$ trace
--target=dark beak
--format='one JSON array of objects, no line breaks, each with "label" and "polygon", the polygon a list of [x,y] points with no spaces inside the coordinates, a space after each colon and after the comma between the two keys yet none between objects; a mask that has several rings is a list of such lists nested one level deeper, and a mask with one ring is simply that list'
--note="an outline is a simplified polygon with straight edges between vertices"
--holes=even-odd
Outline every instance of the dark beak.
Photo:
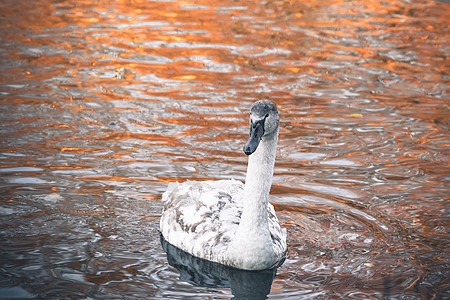
[{"label": "dark beak", "polygon": [[245,145],[243,150],[246,155],[250,155],[255,152],[257,148],[264,133],[264,125],[265,117],[264,119],[254,122],[251,123],[250,132],[249,138]]}]

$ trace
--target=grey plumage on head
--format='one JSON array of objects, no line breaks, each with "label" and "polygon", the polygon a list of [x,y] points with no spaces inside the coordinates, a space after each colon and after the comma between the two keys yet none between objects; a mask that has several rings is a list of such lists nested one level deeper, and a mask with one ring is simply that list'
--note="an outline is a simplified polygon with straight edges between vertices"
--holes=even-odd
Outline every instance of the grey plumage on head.
[{"label": "grey plumage on head", "polygon": [[256,116],[262,118],[267,114],[271,112],[278,113],[276,105],[270,101],[266,100],[260,100],[256,102],[255,102],[251,109],[251,113]]}]

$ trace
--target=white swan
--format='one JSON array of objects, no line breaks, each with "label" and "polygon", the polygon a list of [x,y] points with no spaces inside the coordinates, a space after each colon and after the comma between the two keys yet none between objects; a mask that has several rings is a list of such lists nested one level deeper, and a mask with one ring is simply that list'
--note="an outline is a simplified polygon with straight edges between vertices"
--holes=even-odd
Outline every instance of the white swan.
[{"label": "white swan", "polygon": [[268,201],[272,181],[278,136],[279,120],[277,108],[271,101],[258,101],[251,107],[250,118],[251,125],[249,138],[244,148],[244,152],[249,156],[245,185],[241,181],[231,180],[209,181],[198,182],[188,181],[183,183],[171,182],[162,197],[163,210],[160,222],[160,230],[164,238],[171,244],[197,257],[216,262],[241,269],[252,270],[261,270],[273,267],[284,258],[287,251],[286,238],[286,230],[281,228],[272,205]]}]

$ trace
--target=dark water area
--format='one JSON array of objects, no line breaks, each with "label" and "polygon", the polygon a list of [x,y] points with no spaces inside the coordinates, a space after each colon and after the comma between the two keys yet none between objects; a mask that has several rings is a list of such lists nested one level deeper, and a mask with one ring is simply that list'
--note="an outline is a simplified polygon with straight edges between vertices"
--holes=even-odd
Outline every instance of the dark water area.
[{"label": "dark water area", "polygon": [[[253,102],[265,98],[277,104],[281,118],[279,142],[271,199],[281,223],[288,231],[288,258],[275,274],[263,274],[269,299],[444,299],[450,297],[449,266],[449,33],[450,3],[434,1],[84,1],[5,1],[0,3],[0,298],[66,298],[229,299],[251,284],[253,275],[223,271],[219,277],[210,277],[203,267],[198,267],[217,286],[193,282],[192,271],[181,271],[169,261],[159,238],[160,199],[169,181],[245,178],[247,158],[242,151],[248,132],[248,112]],[[181,256],[188,265],[195,263]]]}]

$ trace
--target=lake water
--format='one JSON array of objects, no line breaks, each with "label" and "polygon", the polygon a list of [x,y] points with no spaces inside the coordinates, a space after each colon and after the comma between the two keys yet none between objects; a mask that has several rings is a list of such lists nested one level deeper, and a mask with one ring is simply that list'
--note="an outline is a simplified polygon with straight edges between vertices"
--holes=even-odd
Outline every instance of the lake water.
[{"label": "lake water", "polygon": [[[0,262],[0,298],[86,298],[209,299],[250,298],[290,299],[331,298],[443,299],[449,297],[449,92],[449,3],[445,1],[259,1],[14,1],[8,0],[0,2]],[[248,135],[248,113],[253,101],[269,99],[278,105],[281,119],[280,134],[271,200],[282,224],[288,231],[288,258],[274,273],[235,273],[224,269],[222,279],[193,280],[195,272],[170,265],[159,236],[160,199],[169,181],[235,179],[244,181],[247,159],[242,149]],[[198,264],[190,258],[181,258],[189,264]],[[264,282],[264,287],[251,285]]]}]

